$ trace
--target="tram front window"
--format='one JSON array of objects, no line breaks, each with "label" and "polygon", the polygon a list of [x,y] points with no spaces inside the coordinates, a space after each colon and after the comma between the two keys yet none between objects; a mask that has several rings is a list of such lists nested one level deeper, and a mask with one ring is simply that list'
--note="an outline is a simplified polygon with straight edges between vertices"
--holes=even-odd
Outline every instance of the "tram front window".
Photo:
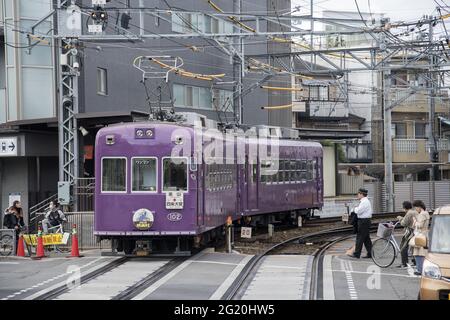
[{"label": "tram front window", "polygon": [[133,158],[132,163],[132,192],[156,192],[156,158]]},{"label": "tram front window", "polygon": [[163,158],[163,191],[187,191],[187,158]]},{"label": "tram front window", "polygon": [[126,158],[102,158],[102,192],[126,192]]}]

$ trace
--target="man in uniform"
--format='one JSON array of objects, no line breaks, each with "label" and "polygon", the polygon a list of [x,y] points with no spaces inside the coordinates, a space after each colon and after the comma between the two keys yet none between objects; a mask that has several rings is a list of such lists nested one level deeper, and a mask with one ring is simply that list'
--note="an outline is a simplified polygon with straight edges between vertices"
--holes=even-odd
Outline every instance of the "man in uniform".
[{"label": "man in uniform", "polygon": [[360,188],[357,195],[360,202],[358,206],[354,208],[353,212],[357,215],[357,233],[355,250],[352,257],[359,259],[362,251],[363,243],[367,251],[367,255],[363,258],[371,258],[372,242],[370,238],[370,231],[372,212],[372,207],[370,202],[368,198],[367,199],[368,192],[365,188]]}]

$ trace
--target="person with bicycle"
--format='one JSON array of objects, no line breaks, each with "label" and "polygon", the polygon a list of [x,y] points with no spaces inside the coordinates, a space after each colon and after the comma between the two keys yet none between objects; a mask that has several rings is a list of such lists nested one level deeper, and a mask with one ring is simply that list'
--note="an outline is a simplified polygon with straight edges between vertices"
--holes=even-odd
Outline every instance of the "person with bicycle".
[{"label": "person with bicycle", "polygon": [[12,206],[5,210],[5,214],[3,224],[7,229],[14,229],[15,231],[15,237],[16,243],[15,247],[17,251],[17,246],[19,238],[19,235],[25,227],[23,216],[23,209],[22,209],[20,201],[16,200],[17,201],[14,201]]},{"label": "person with bicycle", "polygon": [[416,218],[417,212],[414,210],[410,201],[404,201],[402,205],[404,212],[406,213],[405,216],[398,216],[397,218],[400,223],[404,228],[404,234],[403,234],[400,246],[401,254],[401,264],[397,268],[408,268],[408,262],[409,240],[413,237],[414,233],[414,219]]},{"label": "person with bicycle", "polygon": [[56,227],[67,221],[67,220],[62,210],[61,210],[58,202],[54,200],[52,200],[49,205],[49,209],[45,215],[45,216],[42,222],[43,231],[44,233],[48,233],[49,231],[49,227],[52,228]]},{"label": "person with bicycle", "polygon": [[357,195],[360,202],[358,206],[353,209],[353,211],[357,216],[357,227],[356,231],[357,233],[355,250],[351,257],[360,259],[360,257],[363,245],[364,245],[367,251],[367,255],[363,258],[371,258],[372,246],[372,242],[370,238],[370,230],[372,214],[372,207],[370,202],[368,198],[368,189],[360,188]]}]

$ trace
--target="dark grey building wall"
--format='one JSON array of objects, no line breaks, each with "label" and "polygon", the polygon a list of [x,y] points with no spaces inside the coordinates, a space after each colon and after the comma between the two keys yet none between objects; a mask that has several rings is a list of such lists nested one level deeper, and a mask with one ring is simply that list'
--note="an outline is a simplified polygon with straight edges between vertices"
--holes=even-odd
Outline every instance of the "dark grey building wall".
[{"label": "dark grey building wall", "polygon": [[28,158],[24,157],[16,158],[0,158],[0,177],[1,205],[2,211],[9,206],[9,193],[20,193],[24,212],[26,216],[28,212],[28,164]]},{"label": "dark grey building wall", "polygon": [[[176,40],[161,39],[151,40],[147,39],[143,42],[101,43],[85,43],[82,77],[80,81],[81,98],[80,103],[80,112],[130,111],[135,110],[148,111],[148,106],[145,100],[145,90],[141,83],[142,73],[131,66],[135,57],[142,55],[172,55],[180,56],[184,62],[184,69],[194,73],[211,74],[225,73],[224,81],[233,81],[233,66],[230,62],[230,58],[219,49],[208,48],[205,52],[195,52],[187,48],[192,45],[203,46],[212,46],[215,42],[202,39]],[[264,106],[282,104],[278,99],[268,97],[278,94],[262,89],[256,89],[244,98],[243,109],[243,122],[251,124],[274,124],[278,121],[284,125],[290,126],[290,118],[286,120],[287,111],[279,113],[283,115],[275,118],[266,111],[260,109]],[[242,12],[262,12],[269,5],[272,11],[274,6],[281,9],[291,4],[289,0],[276,1],[260,0],[242,2]],[[167,0],[170,6],[188,10],[200,10],[214,12],[207,2],[198,0],[178,1]],[[267,52],[281,45],[277,44],[269,46],[264,38],[246,40],[245,50],[246,54]],[[163,89],[163,93],[172,90],[172,83],[186,84],[211,88],[212,82],[182,77],[172,74],[169,78],[169,85],[167,90]],[[155,26],[155,17],[147,16],[145,26],[146,32],[155,33],[172,33],[172,27],[169,22],[160,20],[159,26]],[[97,68],[103,68],[107,70],[108,76],[108,96],[97,95]],[[244,89],[263,77],[261,73],[247,72],[244,81]],[[225,0],[218,0],[214,2],[225,11],[229,12],[233,11],[235,1]],[[195,111],[217,120],[218,116],[216,112],[199,109],[193,109],[175,108],[179,111]],[[163,1],[145,1],[145,5],[149,7],[168,8]],[[290,79],[274,80],[271,85],[289,86]],[[137,32],[138,18],[131,19],[130,31]],[[213,88],[229,90],[234,89],[229,86],[216,86]],[[137,6],[138,1],[131,1],[131,5]],[[267,26],[262,24],[261,29],[266,30]],[[287,46],[283,45],[281,51],[285,51]]]}]

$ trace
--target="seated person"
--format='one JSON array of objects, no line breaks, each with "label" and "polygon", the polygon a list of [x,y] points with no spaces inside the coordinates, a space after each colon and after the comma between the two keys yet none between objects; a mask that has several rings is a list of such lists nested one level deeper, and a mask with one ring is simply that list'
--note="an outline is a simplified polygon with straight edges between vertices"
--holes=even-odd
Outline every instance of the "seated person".
[{"label": "seated person", "polygon": [[55,200],[51,201],[49,206],[49,210],[45,215],[45,217],[42,222],[43,229],[44,233],[48,233],[48,229],[54,227],[61,225],[64,221],[68,221],[67,220],[64,214],[60,208],[59,203]]}]

